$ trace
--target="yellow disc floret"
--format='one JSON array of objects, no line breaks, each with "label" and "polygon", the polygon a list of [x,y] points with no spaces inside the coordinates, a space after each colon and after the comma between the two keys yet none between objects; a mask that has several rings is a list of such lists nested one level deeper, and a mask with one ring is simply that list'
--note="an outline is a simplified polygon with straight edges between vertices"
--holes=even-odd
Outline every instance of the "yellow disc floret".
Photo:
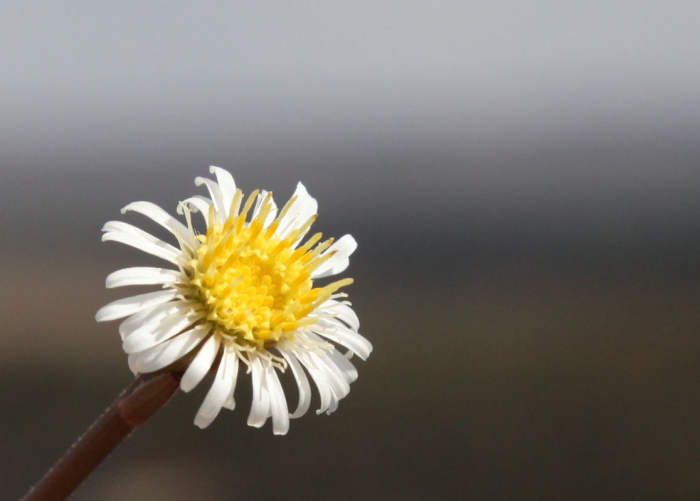
[{"label": "yellow disc floret", "polygon": [[332,256],[332,252],[323,253],[332,243],[332,238],[314,246],[322,238],[320,233],[315,234],[303,245],[297,246],[315,219],[315,215],[288,233],[283,233],[279,227],[294,201],[294,196],[266,228],[265,223],[274,208],[270,193],[264,198],[256,215],[247,223],[246,218],[258,192],[251,193],[242,211],[238,211],[243,195],[239,189],[235,195],[229,216],[223,224],[218,224],[211,208],[207,234],[197,236],[201,244],[189,264],[196,297],[203,305],[207,313],[207,320],[217,326],[216,332],[223,337],[245,344],[254,344],[261,348],[273,347],[282,337],[291,337],[296,329],[316,322],[310,314],[342,286],[352,283],[352,279],[344,279],[320,288],[314,288],[312,274],[317,267]]}]

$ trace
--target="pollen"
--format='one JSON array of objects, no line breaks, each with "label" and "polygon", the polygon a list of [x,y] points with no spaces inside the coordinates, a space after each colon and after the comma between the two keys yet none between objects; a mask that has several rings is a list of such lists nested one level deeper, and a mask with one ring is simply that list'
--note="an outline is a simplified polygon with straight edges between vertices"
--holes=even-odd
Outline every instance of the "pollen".
[{"label": "pollen", "polygon": [[[234,196],[228,218],[222,223],[216,220],[214,210],[210,210],[207,234],[196,237],[201,244],[188,265],[195,297],[206,313],[207,320],[213,324],[218,335],[244,345],[255,345],[260,348],[272,348],[283,338],[292,339],[295,330],[315,323],[316,319],[308,315],[326,301],[340,288],[351,283],[353,279],[343,279],[321,287],[314,287],[313,272],[323,263],[332,256],[333,252],[323,252],[333,243],[332,239],[323,241],[320,233],[314,234],[302,245],[297,246],[315,220],[315,215],[287,232],[279,226],[297,215],[287,214],[294,201],[294,196],[274,218],[271,192],[262,198],[256,190],[249,196],[242,210],[238,210],[244,196],[239,189]],[[247,216],[257,196],[263,199],[248,222]]]}]

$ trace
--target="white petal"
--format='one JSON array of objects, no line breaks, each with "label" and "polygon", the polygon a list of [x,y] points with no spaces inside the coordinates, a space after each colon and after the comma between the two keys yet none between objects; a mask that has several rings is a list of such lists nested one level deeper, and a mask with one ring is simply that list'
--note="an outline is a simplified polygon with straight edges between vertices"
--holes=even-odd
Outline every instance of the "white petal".
[{"label": "white petal", "polygon": [[259,357],[254,357],[251,366],[251,379],[253,390],[253,396],[251,404],[251,408],[247,423],[251,426],[259,428],[263,426],[270,414],[270,397],[265,384],[265,371]]},{"label": "white petal", "polygon": [[184,213],[183,207],[186,206],[193,212],[200,212],[204,220],[207,228],[209,224],[208,217],[209,212],[209,208],[213,203],[210,199],[198,195],[186,199],[178,204],[177,211],[179,215]]},{"label": "white petal", "polygon": [[333,412],[333,410],[337,409],[338,403],[338,399],[332,390],[332,388],[323,372],[319,370],[314,370],[314,372],[310,372],[316,383],[321,395],[326,394],[325,399],[322,397],[320,407],[316,410],[316,414],[327,413]]},{"label": "white petal", "polygon": [[311,400],[311,389],[305,371],[293,353],[283,348],[278,345],[278,350],[287,361],[291,369],[297,383],[299,396],[299,402],[297,408],[290,417],[295,418],[303,416],[308,410]]},{"label": "white petal", "polygon": [[358,374],[356,367],[336,349],[331,352],[328,355],[330,359],[338,368],[341,372],[348,383],[352,383],[358,378]]},{"label": "white petal", "polygon": [[[255,205],[252,212],[251,220],[256,219],[262,207],[262,202],[267,196],[269,192],[265,190],[263,190],[258,194]],[[263,224],[263,228],[267,228],[274,220],[278,211],[277,207],[271,195],[270,198],[270,203],[272,207],[265,220]]]},{"label": "white petal", "polygon": [[107,276],[106,283],[106,288],[112,288],[125,286],[142,285],[170,284],[181,278],[181,274],[179,270],[174,270],[151,267],[133,267],[116,271]]},{"label": "white petal", "polygon": [[139,352],[153,347],[171,338],[184,330],[201,318],[201,315],[193,312],[188,312],[187,314],[181,315],[174,315],[167,317],[160,323],[154,326],[149,325],[136,330],[123,341],[122,348],[127,353]]},{"label": "white petal", "polygon": [[224,349],[222,357],[213,383],[202,404],[199,409],[194,421],[195,425],[203,429],[210,425],[211,423],[219,413],[230,392],[233,382],[232,374],[235,363],[236,354]]},{"label": "white petal", "polygon": [[270,397],[270,413],[272,420],[273,433],[277,435],[284,435],[288,432],[289,426],[289,413],[285,395],[274,367],[271,364],[266,367],[266,385],[268,389]]},{"label": "white petal", "polygon": [[348,267],[349,263],[349,256],[357,249],[357,244],[354,238],[350,235],[345,235],[329,247],[322,255],[335,252],[335,254],[317,268],[312,275],[312,279],[322,278],[340,273]]},{"label": "white petal", "polygon": [[219,349],[220,342],[217,335],[212,335],[206,341],[188,367],[181,379],[180,387],[182,391],[189,392],[199,384],[211,368]]},{"label": "white petal", "polygon": [[234,395],[237,382],[238,371],[239,363],[239,357],[234,348],[230,346],[226,348],[230,350],[229,356],[231,361],[231,373],[232,385],[228,395],[223,405],[224,408],[231,410],[235,409],[235,404]]},{"label": "white petal", "polygon": [[128,316],[150,307],[170,301],[179,293],[174,290],[164,290],[125,298],[113,302],[101,308],[96,314],[95,318],[98,322],[114,320]]},{"label": "white petal", "polygon": [[109,221],[102,229],[106,232],[102,237],[102,241],[115,241],[126,244],[175,264],[177,264],[177,259],[181,252],[177,249],[169,244],[129,224],[117,221]]},{"label": "white petal", "polygon": [[[327,351],[324,356],[327,357],[326,363],[330,362],[335,366],[333,370],[337,369],[345,380],[350,383],[356,380],[358,376],[357,370],[347,357],[348,356],[342,354],[335,346],[334,349]],[[320,336],[310,331],[304,331],[305,334],[309,339],[320,343],[324,341]],[[348,353],[352,353],[350,350]]]},{"label": "white petal", "polygon": [[146,350],[130,354],[129,357],[132,361],[133,367],[140,373],[150,373],[161,369],[173,363],[188,353],[197,346],[210,330],[209,326],[198,326],[190,330],[184,332],[164,342]]},{"label": "white petal", "polygon": [[188,228],[161,208],[153,203],[141,201],[131,203],[122,209],[122,213],[129,211],[134,211],[143,214],[162,226],[170,232],[181,242],[193,250],[196,246],[194,237]]},{"label": "white petal", "polygon": [[227,171],[219,167],[211,166],[210,171],[211,173],[216,175],[217,180],[221,193],[225,216],[228,217],[230,208],[236,191],[236,184],[231,174]]},{"label": "white petal", "polygon": [[137,330],[148,325],[154,325],[160,321],[165,316],[190,308],[189,304],[184,302],[174,301],[144,309],[122,321],[119,327],[119,332],[123,340],[132,333]]},{"label": "white petal", "polygon": [[320,406],[316,413],[318,414],[327,411],[333,400],[335,398],[325,375],[323,371],[318,368],[315,361],[309,357],[309,353],[295,350],[293,352],[308,371],[318,389],[320,398]]},{"label": "white petal", "polygon": [[334,395],[339,399],[343,398],[350,392],[350,387],[348,382],[337,366],[330,359],[327,354],[322,354],[310,353],[311,357],[315,359],[318,368],[323,371]]},{"label": "white petal", "polygon": [[293,230],[299,227],[307,221],[312,216],[317,213],[318,204],[316,200],[309,195],[302,183],[298,183],[297,188],[294,194],[297,197],[292,204],[281,221],[278,229],[276,233],[280,238],[284,238]]},{"label": "white petal", "polygon": [[334,393],[335,398],[331,400],[331,403],[326,411],[326,414],[329,415],[337,410],[339,402],[340,399],[344,398],[345,395],[339,396]]},{"label": "white petal", "polygon": [[223,224],[227,216],[228,207],[224,206],[222,194],[218,184],[214,181],[210,179],[201,177],[197,177],[195,180],[195,185],[198,186],[205,184],[208,189],[215,208],[215,221],[219,224]]},{"label": "white petal", "polygon": [[360,324],[359,319],[353,309],[345,303],[332,300],[328,300],[309,315],[312,316],[322,316],[331,315],[347,324],[353,331],[358,331]]},{"label": "white petal", "polygon": [[339,343],[352,351],[365,361],[373,349],[370,342],[360,334],[350,329],[335,319],[331,319],[319,318],[316,324],[309,327],[310,330],[332,341]]}]

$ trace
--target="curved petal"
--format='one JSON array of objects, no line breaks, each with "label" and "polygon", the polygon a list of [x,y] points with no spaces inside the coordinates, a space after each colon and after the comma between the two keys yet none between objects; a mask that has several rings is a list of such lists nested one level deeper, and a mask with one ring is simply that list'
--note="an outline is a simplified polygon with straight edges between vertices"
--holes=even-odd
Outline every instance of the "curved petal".
[{"label": "curved petal", "polygon": [[115,241],[126,244],[175,264],[178,263],[177,259],[181,252],[171,245],[129,224],[117,221],[110,221],[102,228],[105,233],[102,237],[102,241]]},{"label": "curved petal", "polygon": [[176,281],[181,278],[181,272],[178,270],[174,270],[151,267],[132,267],[118,270],[110,274],[106,279],[106,288],[112,288],[137,285],[147,285],[168,284]]},{"label": "curved petal", "polygon": [[305,371],[293,353],[283,348],[278,345],[278,350],[287,361],[291,369],[297,383],[299,398],[297,408],[290,417],[293,418],[297,418],[303,416],[308,410],[311,400],[311,389]]},{"label": "curved petal", "polygon": [[311,376],[319,392],[320,400],[320,406],[316,413],[320,414],[327,411],[335,398],[325,375],[323,371],[318,368],[315,361],[309,356],[309,353],[296,350],[293,350],[293,352],[309,373]]},{"label": "curved petal", "polygon": [[193,312],[188,312],[183,315],[173,315],[165,318],[162,322],[155,326],[148,326],[137,330],[124,339],[122,346],[123,350],[127,354],[146,350],[159,344],[171,338],[189,327],[202,317],[201,315]]},{"label": "curved petal", "polygon": [[219,224],[223,224],[227,216],[226,216],[228,208],[224,204],[222,194],[218,184],[214,181],[210,179],[201,177],[197,177],[195,180],[195,185],[200,187],[203,183],[208,188],[210,195],[214,204],[216,221]]},{"label": "curved petal", "polygon": [[309,326],[308,330],[316,333],[347,348],[364,360],[369,356],[373,349],[372,345],[368,340],[358,333],[350,329],[334,319],[319,318],[316,324]]},{"label": "curved petal", "polygon": [[186,199],[178,204],[177,211],[178,214],[183,214],[185,205],[190,211],[202,213],[201,214],[208,229],[209,222],[208,218],[209,208],[213,203],[209,198],[197,195]]},{"label": "curved petal", "polygon": [[157,205],[150,202],[140,201],[129,204],[123,208],[121,212],[134,211],[142,214],[148,217],[166,229],[176,237],[178,241],[185,244],[190,249],[194,249],[196,245],[194,237],[188,228]]},{"label": "curved petal", "polygon": [[310,316],[325,316],[330,315],[343,322],[349,326],[353,331],[358,331],[360,324],[359,319],[353,309],[344,302],[341,302],[333,300],[328,300],[311,313]]},{"label": "curved petal", "polygon": [[150,307],[142,310],[126,318],[119,326],[119,330],[122,340],[139,329],[154,325],[167,315],[174,314],[190,308],[189,303],[177,301],[172,301]]},{"label": "curved petal", "polygon": [[218,336],[212,335],[204,343],[195,357],[192,361],[183,375],[181,380],[180,387],[183,392],[188,392],[197,386],[209,371],[216,357],[220,344]]},{"label": "curved petal", "polygon": [[202,429],[208,427],[219,413],[230,392],[233,382],[232,373],[236,354],[224,349],[214,381],[197,413],[194,421],[195,425]]},{"label": "curved petal", "polygon": [[98,310],[95,316],[96,322],[109,321],[125,317],[131,315],[147,308],[167,302],[175,298],[179,291],[172,290],[164,290],[128,297],[112,302]]},{"label": "curved petal", "polygon": [[[267,196],[269,192],[265,190],[261,190],[257,197],[255,205],[252,212],[251,221],[257,218],[260,211],[262,207],[262,203]],[[278,209],[271,195],[270,197],[270,203],[272,207],[263,223],[263,227],[266,228],[273,222],[276,217]]]},{"label": "curved petal", "polygon": [[327,354],[323,354],[311,353],[310,356],[316,360],[316,365],[325,375],[330,387],[337,399],[342,399],[349,393],[350,387],[348,382],[337,366],[330,359]]},{"label": "curved petal", "polygon": [[266,386],[265,370],[259,357],[255,356],[251,364],[251,379],[253,390],[253,395],[250,413],[247,421],[248,425],[260,428],[264,425],[270,414],[270,396]]},{"label": "curved petal", "polygon": [[[351,383],[357,379],[358,375],[357,370],[353,364],[349,360],[353,352],[351,351],[344,355],[340,351],[337,347],[333,346],[333,349],[329,350],[324,353],[324,356],[327,356],[329,361],[333,363],[338,370],[348,383]],[[318,343],[322,343],[326,340],[319,335],[313,332],[307,330],[303,332],[309,339]]]},{"label": "curved petal", "polygon": [[340,273],[348,267],[349,263],[349,256],[357,249],[357,243],[351,235],[345,235],[329,247],[322,255],[326,255],[329,253],[334,253],[329,259],[321,264],[312,274],[312,279],[322,278]]},{"label": "curved petal", "polygon": [[236,190],[236,184],[231,174],[227,171],[219,167],[214,166],[210,166],[210,173],[215,174],[219,188],[220,188],[225,217],[229,217],[229,212]]},{"label": "curved petal", "polygon": [[293,196],[297,196],[282,219],[276,232],[279,238],[285,238],[289,233],[303,224],[312,216],[317,213],[318,205],[317,201],[309,195],[302,183],[298,183],[297,188]]},{"label": "curved petal", "polygon": [[237,378],[239,369],[239,357],[232,345],[225,348],[230,351],[229,355],[232,362],[231,374],[230,376],[232,380],[232,385],[228,395],[223,405],[224,408],[231,410],[235,409],[235,404],[234,395],[237,382]]},{"label": "curved petal", "polygon": [[277,435],[284,435],[288,432],[289,426],[289,413],[285,395],[276,372],[273,366],[270,364],[265,368],[266,378],[266,384],[270,397],[270,414],[272,421],[273,433]]},{"label": "curved petal", "polygon": [[352,383],[357,379],[358,375],[357,369],[355,367],[351,362],[336,349],[328,354],[329,359],[336,365],[341,372],[348,383]]},{"label": "curved petal", "polygon": [[174,337],[162,343],[143,351],[129,354],[130,365],[139,373],[150,373],[161,369],[173,363],[194,349],[202,340],[210,330],[208,326],[198,326]]}]

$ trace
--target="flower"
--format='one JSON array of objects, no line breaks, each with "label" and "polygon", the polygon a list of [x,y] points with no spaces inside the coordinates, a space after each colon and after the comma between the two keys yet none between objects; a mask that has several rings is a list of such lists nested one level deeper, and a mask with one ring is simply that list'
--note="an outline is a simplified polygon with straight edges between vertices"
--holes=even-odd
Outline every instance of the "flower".
[{"label": "flower", "polygon": [[[180,386],[187,393],[199,384],[208,372],[215,372],[213,382],[193,422],[202,429],[208,426],[223,408],[234,409],[234,392],[241,363],[251,376],[253,395],[248,424],[259,428],[271,417],[274,434],[287,434],[290,419],[304,415],[310,406],[311,391],[307,371],[320,393],[320,412],[333,413],[358,374],[349,360],[354,353],[365,360],[373,349],[371,343],[358,333],[359,321],[340,289],[353,281],[347,278],[317,287],[314,281],[344,272],[357,245],[351,235],[322,241],[320,232],[301,243],[316,217],[317,203],[301,183],[285,206],[279,211],[270,192],[256,190],[245,200],[229,171],[216,167],[209,168],[216,180],[197,177],[194,184],[207,186],[211,199],[196,195],[179,203],[176,211],[186,219],[185,225],[151,202],[133,202],[121,210],[141,213],[165,228],[177,239],[179,249],[129,224],[117,221],[105,223],[102,241],[119,241],[170,262],[178,269],[139,267],[118,270],[107,277],[105,286],[162,285],[162,290],[119,299],[101,308],[96,315],[97,322],[125,318],[118,327],[133,374],[156,372],[178,362],[183,370]],[[299,393],[297,408],[290,415],[277,372],[291,368]],[[192,212],[203,214],[208,231],[199,235],[192,226]]]}]

